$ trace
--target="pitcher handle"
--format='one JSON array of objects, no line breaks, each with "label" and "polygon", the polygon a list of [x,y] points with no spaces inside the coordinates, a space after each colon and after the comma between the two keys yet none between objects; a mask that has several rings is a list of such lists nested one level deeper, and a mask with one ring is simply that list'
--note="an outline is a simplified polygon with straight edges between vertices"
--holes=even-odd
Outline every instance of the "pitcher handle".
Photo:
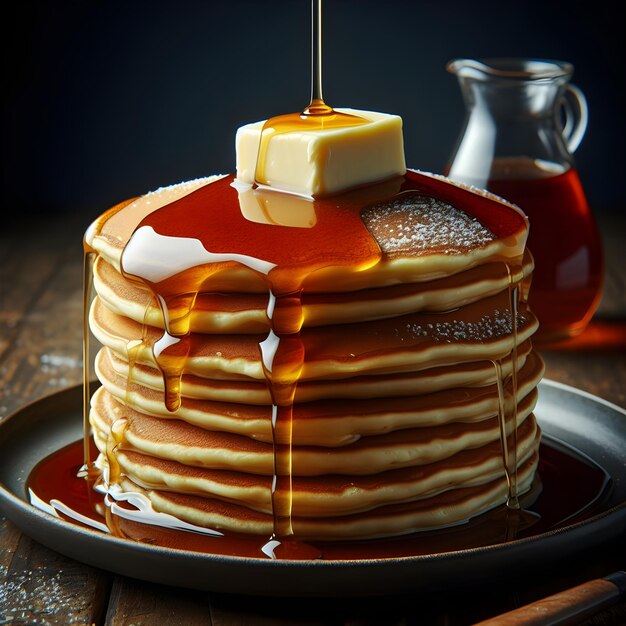
[{"label": "pitcher handle", "polygon": [[565,122],[562,130],[562,134],[570,154],[573,154],[580,144],[586,131],[588,120],[588,107],[586,98],[580,89],[573,85],[567,84],[563,94],[562,105],[565,115]]}]

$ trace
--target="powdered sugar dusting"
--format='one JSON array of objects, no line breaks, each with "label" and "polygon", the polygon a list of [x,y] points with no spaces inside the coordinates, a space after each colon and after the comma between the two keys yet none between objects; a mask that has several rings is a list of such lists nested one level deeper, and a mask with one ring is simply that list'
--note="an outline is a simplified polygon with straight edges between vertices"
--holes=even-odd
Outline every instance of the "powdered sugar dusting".
[{"label": "powdered sugar dusting", "polygon": [[[482,342],[486,340],[495,340],[506,336],[510,336],[513,332],[511,311],[507,309],[502,311],[495,309],[492,313],[486,314],[476,321],[459,320],[422,324],[411,323],[406,325],[406,331],[413,337],[424,337],[436,342],[444,342],[448,343],[459,342]],[[523,312],[518,312],[517,317],[517,329],[521,328],[527,324],[529,320]]]},{"label": "powdered sugar dusting", "polygon": [[495,235],[475,218],[449,204],[430,196],[422,195],[410,195],[397,198],[388,203],[373,206],[364,210],[361,215],[364,223],[378,243],[382,251],[390,255],[408,253],[413,255],[434,254],[456,255],[465,253],[469,250],[482,247],[496,239]]}]

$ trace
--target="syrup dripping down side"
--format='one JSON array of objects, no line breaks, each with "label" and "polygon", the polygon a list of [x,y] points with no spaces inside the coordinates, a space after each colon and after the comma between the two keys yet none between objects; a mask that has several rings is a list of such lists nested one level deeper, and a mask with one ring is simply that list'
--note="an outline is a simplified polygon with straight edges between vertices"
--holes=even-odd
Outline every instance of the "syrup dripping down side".
[{"label": "syrup dripping down side", "polygon": [[86,244],[84,245],[83,264],[82,305],[83,357],[83,386],[82,403],[83,425],[83,463],[79,474],[87,480],[93,480],[99,473],[93,462],[90,441],[90,426],[89,419],[91,396],[91,367],[89,313],[92,298],[93,282],[93,267],[95,252]]},{"label": "syrup dripping down side", "polygon": [[507,494],[506,505],[508,509],[519,510],[517,470],[518,466],[517,459],[518,434],[517,419],[517,389],[518,351],[517,347],[518,339],[518,301],[520,292],[519,285],[513,282],[514,269],[507,263],[505,264],[508,280],[507,286],[509,305],[508,312],[511,323],[511,337],[513,345],[511,352],[512,368],[510,376],[505,378],[502,371],[502,364],[500,360],[492,361],[495,371],[498,394],[498,417],[502,455],[503,468],[507,486]]},{"label": "syrup dripping down side", "polygon": [[271,488],[271,506],[273,521],[273,531],[271,536],[261,548],[262,552],[272,559],[281,558],[319,558],[318,552],[292,540],[294,533],[292,522],[293,492],[293,414],[295,394],[305,359],[304,347],[300,334],[303,320],[301,296],[301,289],[294,293],[279,293],[275,295],[270,287],[267,313],[270,324],[270,330],[267,338],[259,344],[265,377],[272,398],[272,416],[273,474]]}]

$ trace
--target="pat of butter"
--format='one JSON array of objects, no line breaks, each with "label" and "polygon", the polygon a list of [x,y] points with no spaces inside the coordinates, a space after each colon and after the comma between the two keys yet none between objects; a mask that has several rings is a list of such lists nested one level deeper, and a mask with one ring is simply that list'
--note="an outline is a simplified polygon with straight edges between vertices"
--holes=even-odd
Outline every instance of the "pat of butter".
[{"label": "pat of butter", "polygon": [[[366,124],[341,128],[290,131],[282,134],[277,134],[270,139],[265,160],[264,178],[272,188],[313,197],[338,193],[358,186],[378,182],[406,173],[402,131],[402,119],[396,115],[349,109],[335,109],[340,112],[362,117],[370,121]],[[261,133],[264,121],[246,125],[238,129],[236,137],[236,151],[237,179],[247,183],[254,183]]]}]

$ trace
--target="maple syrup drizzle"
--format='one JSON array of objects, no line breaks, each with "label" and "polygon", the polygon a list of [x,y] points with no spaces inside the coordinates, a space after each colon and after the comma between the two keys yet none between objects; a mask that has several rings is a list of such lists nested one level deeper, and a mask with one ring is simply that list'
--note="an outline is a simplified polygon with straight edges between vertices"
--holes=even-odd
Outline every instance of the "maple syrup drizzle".
[{"label": "maple syrup drizzle", "polygon": [[512,337],[513,341],[512,356],[511,393],[512,403],[511,411],[512,417],[512,444],[511,448],[508,452],[510,463],[509,467],[510,481],[512,485],[507,496],[507,507],[516,510],[520,509],[518,486],[518,435],[517,420],[518,368],[518,321],[520,289],[518,284],[513,285],[511,268],[507,266],[509,281],[509,294],[512,324]]},{"label": "maple syrup drizzle", "polygon": [[517,475],[518,471],[517,449],[518,449],[517,407],[518,333],[518,323],[520,291],[520,284],[513,281],[516,269],[521,269],[521,258],[518,266],[514,269],[509,263],[505,263],[508,280],[508,288],[509,309],[511,321],[511,335],[513,346],[510,354],[512,363],[512,370],[510,376],[504,377],[502,370],[502,359],[490,361],[494,367],[498,398],[498,418],[503,466],[507,487],[507,496],[506,505],[508,509],[519,510],[518,485]]},{"label": "maple syrup drizzle", "polygon": [[122,476],[122,471],[115,452],[118,447],[123,444],[125,438],[125,434],[129,426],[129,420],[123,417],[114,420],[109,431],[106,444],[106,454],[108,465],[108,486],[119,484]]},{"label": "maple syrup drizzle", "polygon": [[294,534],[291,521],[293,497],[292,483],[293,471],[292,440],[293,424],[293,407],[296,389],[304,362],[304,347],[299,334],[303,320],[300,289],[297,293],[276,295],[270,290],[270,298],[268,306],[268,318],[271,324],[271,328],[267,338],[260,346],[265,377],[269,387],[272,400],[273,475],[271,489],[271,496],[273,520],[273,533],[268,542],[262,549],[271,558],[276,558],[275,551],[283,539]]},{"label": "maple syrup drizzle", "polygon": [[[129,420],[123,417],[114,419],[107,437],[105,453],[107,461],[108,475],[102,478],[107,482],[105,486],[107,491],[113,487],[120,484],[122,476],[122,470],[116,455],[116,449],[123,444],[126,432],[129,426]],[[105,517],[107,525],[111,532],[114,536],[123,537],[124,533],[121,531],[118,518],[112,514],[110,506],[106,506],[106,513]]]},{"label": "maple syrup drizzle", "polygon": [[[266,379],[273,400],[272,427],[274,442],[274,475],[272,497],[275,530],[270,540],[276,548],[294,533],[291,524],[291,438],[293,399],[304,357],[304,349],[300,335],[302,320],[301,293],[308,277],[318,270],[334,266],[349,266],[356,269],[371,267],[380,261],[380,249],[360,218],[361,211],[368,205],[367,199],[385,200],[390,197],[378,197],[379,187],[364,194],[363,190],[328,199],[320,198],[313,201],[316,219],[313,227],[297,228],[250,222],[242,215],[232,177],[226,177],[148,215],[138,226],[122,257],[122,266],[128,279],[141,280],[153,290],[164,311],[165,327],[164,340],[177,339],[155,357],[159,365],[168,367],[164,374],[169,407],[180,405],[180,389],[170,382],[180,380],[192,341],[189,322],[192,309],[199,291],[210,291],[212,277],[224,263],[243,262],[265,280],[271,297],[267,314],[271,329],[260,348]],[[187,270],[153,278],[132,276],[133,257],[150,254],[150,239],[155,238],[157,248],[163,255],[167,242],[175,241],[178,260],[191,241],[199,242],[204,252],[197,258],[182,259]],[[429,193],[435,196],[448,185],[433,179],[409,173],[391,196],[413,193]],[[448,195],[447,201],[463,204],[471,197],[473,204],[469,209],[485,216],[493,213],[494,203],[487,199],[476,199],[465,190],[445,189]],[[509,209],[502,208],[491,224],[504,237],[518,230],[523,219],[514,213],[508,221],[504,218]],[[220,212],[212,212],[211,220],[207,220],[207,207],[220,206]],[[509,415],[508,404],[503,400],[503,415]],[[135,234],[141,241],[135,246]],[[141,243],[147,237],[147,249]]]},{"label": "maple syrup drizzle", "polygon": [[90,404],[91,400],[90,391],[91,366],[90,347],[89,311],[93,286],[93,266],[95,253],[85,245],[83,257],[83,299],[82,303],[83,311],[83,396],[83,429],[84,435],[83,442],[83,465],[80,472],[86,477],[97,472],[93,465],[91,454],[89,438],[90,428],[89,420]]}]

